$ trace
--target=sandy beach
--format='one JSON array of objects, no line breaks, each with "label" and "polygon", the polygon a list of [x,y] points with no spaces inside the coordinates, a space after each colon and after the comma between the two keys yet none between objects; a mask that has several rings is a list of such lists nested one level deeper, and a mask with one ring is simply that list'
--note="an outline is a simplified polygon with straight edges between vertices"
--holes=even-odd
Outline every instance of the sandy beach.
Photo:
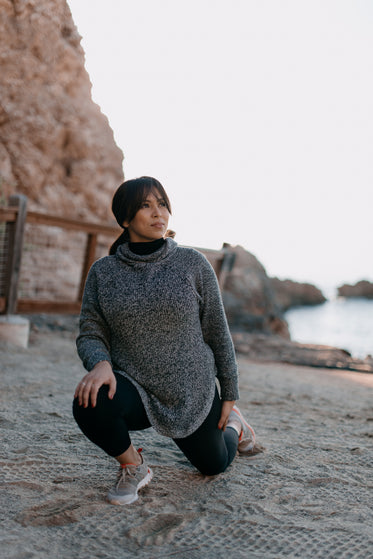
[{"label": "sandy beach", "polygon": [[1,471],[1,555],[4,559],[89,558],[219,558],[227,557],[272,559],[282,557],[354,559],[373,558],[373,375],[256,361],[239,357],[241,398],[239,405],[257,432],[258,441],[266,448],[264,453],[250,459],[238,456],[225,474],[212,478],[203,477],[192,468],[172,441],[158,435],[152,429],[133,435],[134,444],[142,447],[155,475],[137,502],[125,508],[107,504],[104,496],[116,477],[116,463],[86,440],[70,415],[72,395],[83,370],[75,351],[74,329],[57,325],[55,329],[33,326],[28,350],[2,343],[0,347],[1,400],[0,423],[2,442],[0,449]]}]

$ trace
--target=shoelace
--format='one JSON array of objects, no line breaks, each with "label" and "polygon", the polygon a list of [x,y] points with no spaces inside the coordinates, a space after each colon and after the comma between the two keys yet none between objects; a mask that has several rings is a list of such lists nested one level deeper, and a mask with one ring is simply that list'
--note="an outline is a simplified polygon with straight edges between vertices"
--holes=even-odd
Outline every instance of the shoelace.
[{"label": "shoelace", "polygon": [[[137,466],[133,464],[127,464],[120,467],[117,477],[117,481],[116,486],[118,487],[122,479],[124,483],[125,478],[128,474],[129,477],[135,477],[136,473],[136,470]],[[138,452],[141,457],[142,448],[138,448]],[[131,468],[132,465],[132,470]]]},{"label": "shoelace", "polygon": [[127,465],[125,466],[120,468],[119,472],[118,472],[116,485],[117,487],[123,482],[124,484],[126,477],[135,477],[135,471],[131,471],[129,464],[127,467]]}]

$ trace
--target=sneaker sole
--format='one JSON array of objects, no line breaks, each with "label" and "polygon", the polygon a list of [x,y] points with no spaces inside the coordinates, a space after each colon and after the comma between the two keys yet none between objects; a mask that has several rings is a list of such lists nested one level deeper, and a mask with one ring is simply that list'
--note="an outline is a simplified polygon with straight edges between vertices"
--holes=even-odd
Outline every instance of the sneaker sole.
[{"label": "sneaker sole", "polygon": [[134,502],[138,499],[138,491],[142,488],[149,484],[153,476],[153,472],[149,467],[148,469],[148,473],[138,485],[136,491],[135,495],[132,497],[125,498],[121,499],[117,497],[110,498],[108,494],[107,500],[110,504],[119,505],[126,505],[130,504]]},{"label": "sneaker sole", "polygon": [[249,451],[241,453],[243,455],[244,455],[249,458],[255,458],[266,450],[264,446],[257,444],[259,443],[255,443],[253,448]]}]

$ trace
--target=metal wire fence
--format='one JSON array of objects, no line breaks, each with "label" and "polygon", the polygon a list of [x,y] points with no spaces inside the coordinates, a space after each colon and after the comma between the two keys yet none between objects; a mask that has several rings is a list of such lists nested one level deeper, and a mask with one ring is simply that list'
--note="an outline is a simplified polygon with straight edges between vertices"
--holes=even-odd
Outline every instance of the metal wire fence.
[{"label": "metal wire fence", "polygon": [[21,206],[25,204],[25,200],[20,200],[20,206],[0,207],[0,312],[66,312],[79,310],[86,275],[93,262],[108,253],[108,248],[119,233],[116,227],[78,221],[36,212],[26,212],[21,210]]},{"label": "metal wire fence", "polygon": [[[18,299],[27,299],[61,301],[78,301],[80,291],[82,271],[85,256],[87,240],[87,233],[80,231],[71,231],[58,227],[26,223],[22,256],[21,270],[18,291]],[[94,260],[107,254],[111,239],[103,239],[97,244],[94,254]]]}]

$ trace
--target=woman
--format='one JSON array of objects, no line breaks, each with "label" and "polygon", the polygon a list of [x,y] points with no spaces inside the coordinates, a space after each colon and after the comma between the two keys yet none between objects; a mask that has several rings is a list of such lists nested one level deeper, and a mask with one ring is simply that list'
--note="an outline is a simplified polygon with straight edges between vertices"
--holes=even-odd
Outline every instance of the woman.
[{"label": "woman", "polygon": [[[75,419],[86,436],[119,462],[120,468],[116,484],[108,494],[108,501],[114,504],[128,504],[138,499],[138,490],[151,480],[152,472],[131,442],[129,431],[145,429],[152,426],[157,432],[171,438],[195,467],[204,475],[214,475],[224,471],[232,461],[237,452],[252,453],[256,436],[234,404],[238,397],[238,379],[235,355],[215,274],[207,259],[195,249],[180,247],[166,233],[172,206],[161,183],[149,176],[123,182],[113,197],[112,210],[117,221],[124,231],[110,249],[110,255],[95,262],[88,275],[82,305],[77,349],[87,373],[76,387],[73,409]],[[216,386],[215,377],[219,381],[220,395]]]}]

